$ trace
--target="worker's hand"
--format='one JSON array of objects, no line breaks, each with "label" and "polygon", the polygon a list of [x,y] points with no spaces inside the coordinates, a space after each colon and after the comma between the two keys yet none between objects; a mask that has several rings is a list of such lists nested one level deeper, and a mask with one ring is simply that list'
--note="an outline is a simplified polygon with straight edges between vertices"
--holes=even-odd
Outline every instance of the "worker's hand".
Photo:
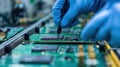
[{"label": "worker's hand", "polygon": [[101,2],[98,0],[57,0],[54,6],[53,7],[52,12],[54,21],[57,26],[65,27],[69,27],[75,25],[76,23],[76,19],[79,14],[89,12],[92,10],[93,11],[97,10],[97,9],[101,7],[99,6],[102,6],[104,2],[105,0],[102,0],[103,2]]},{"label": "worker's hand", "polygon": [[88,40],[101,41],[106,40],[112,45],[110,46],[116,47],[120,47],[120,3],[117,3],[108,8],[105,6],[105,8],[104,8],[94,16],[91,20],[86,26],[83,30],[81,34],[81,38],[84,40]]}]

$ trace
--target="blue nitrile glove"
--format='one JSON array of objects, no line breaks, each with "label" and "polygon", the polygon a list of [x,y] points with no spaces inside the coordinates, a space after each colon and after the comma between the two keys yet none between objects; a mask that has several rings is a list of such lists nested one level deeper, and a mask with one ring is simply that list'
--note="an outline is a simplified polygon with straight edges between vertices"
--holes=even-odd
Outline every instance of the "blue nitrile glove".
[{"label": "blue nitrile glove", "polygon": [[74,25],[77,23],[75,22],[78,15],[80,14],[87,13],[92,11],[96,11],[101,8],[104,4],[106,0],[57,0],[54,6],[53,7],[52,12],[54,21],[57,26],[65,27],[69,27]]},{"label": "blue nitrile glove", "polygon": [[100,41],[107,40],[110,44],[112,47],[120,47],[120,0],[108,0],[108,1],[104,7],[104,8],[99,11],[91,20],[85,27],[82,32],[81,34],[81,38],[84,40],[89,40]]}]

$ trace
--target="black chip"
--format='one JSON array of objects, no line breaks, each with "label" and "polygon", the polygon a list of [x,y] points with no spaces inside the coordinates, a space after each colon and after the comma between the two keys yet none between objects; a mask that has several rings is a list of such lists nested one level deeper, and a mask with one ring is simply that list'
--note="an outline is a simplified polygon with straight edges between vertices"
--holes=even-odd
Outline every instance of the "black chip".
[{"label": "black chip", "polygon": [[53,56],[23,56],[20,61],[20,63],[25,64],[50,64],[52,61],[53,60]]},{"label": "black chip", "polygon": [[65,38],[63,36],[59,36],[59,37],[56,35],[52,36],[54,35],[46,35],[42,37],[41,40],[63,40]]},{"label": "black chip", "polygon": [[56,45],[52,45],[50,46],[36,46],[31,49],[32,52],[36,52],[47,51],[53,51],[57,52],[58,48],[60,47]]}]

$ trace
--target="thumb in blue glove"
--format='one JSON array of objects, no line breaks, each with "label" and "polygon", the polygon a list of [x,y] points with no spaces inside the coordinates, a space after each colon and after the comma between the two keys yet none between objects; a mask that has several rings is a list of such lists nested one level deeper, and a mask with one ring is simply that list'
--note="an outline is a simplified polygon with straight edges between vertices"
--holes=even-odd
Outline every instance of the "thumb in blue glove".
[{"label": "thumb in blue glove", "polygon": [[120,4],[119,4],[114,1],[115,2],[110,2],[112,1],[114,0],[112,0],[106,4],[106,6],[97,13],[86,26],[82,32],[81,34],[81,38],[84,40],[88,40],[101,41],[106,40],[112,45],[110,46],[116,47],[120,47],[120,34],[119,36],[120,32],[120,18],[119,20],[120,16],[120,10],[119,8]]}]

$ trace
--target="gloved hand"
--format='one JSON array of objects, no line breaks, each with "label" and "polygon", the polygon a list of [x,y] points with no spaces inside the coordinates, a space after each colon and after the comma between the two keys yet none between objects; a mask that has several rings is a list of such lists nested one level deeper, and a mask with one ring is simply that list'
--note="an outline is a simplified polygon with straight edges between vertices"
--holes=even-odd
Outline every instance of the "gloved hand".
[{"label": "gloved hand", "polygon": [[[86,26],[83,30],[81,34],[81,38],[84,40],[89,40],[100,41],[107,40],[110,44],[112,47],[120,47],[120,2],[116,2],[120,0],[108,0],[111,1],[107,3],[104,8],[99,11],[91,20]],[[112,2],[113,1],[115,2]]]},{"label": "gloved hand", "polygon": [[57,0],[54,6],[53,7],[52,12],[54,21],[57,26],[65,27],[69,27],[74,25],[77,23],[75,22],[78,15],[81,14],[86,13],[91,11],[95,11],[101,8],[104,4],[106,0]]}]

